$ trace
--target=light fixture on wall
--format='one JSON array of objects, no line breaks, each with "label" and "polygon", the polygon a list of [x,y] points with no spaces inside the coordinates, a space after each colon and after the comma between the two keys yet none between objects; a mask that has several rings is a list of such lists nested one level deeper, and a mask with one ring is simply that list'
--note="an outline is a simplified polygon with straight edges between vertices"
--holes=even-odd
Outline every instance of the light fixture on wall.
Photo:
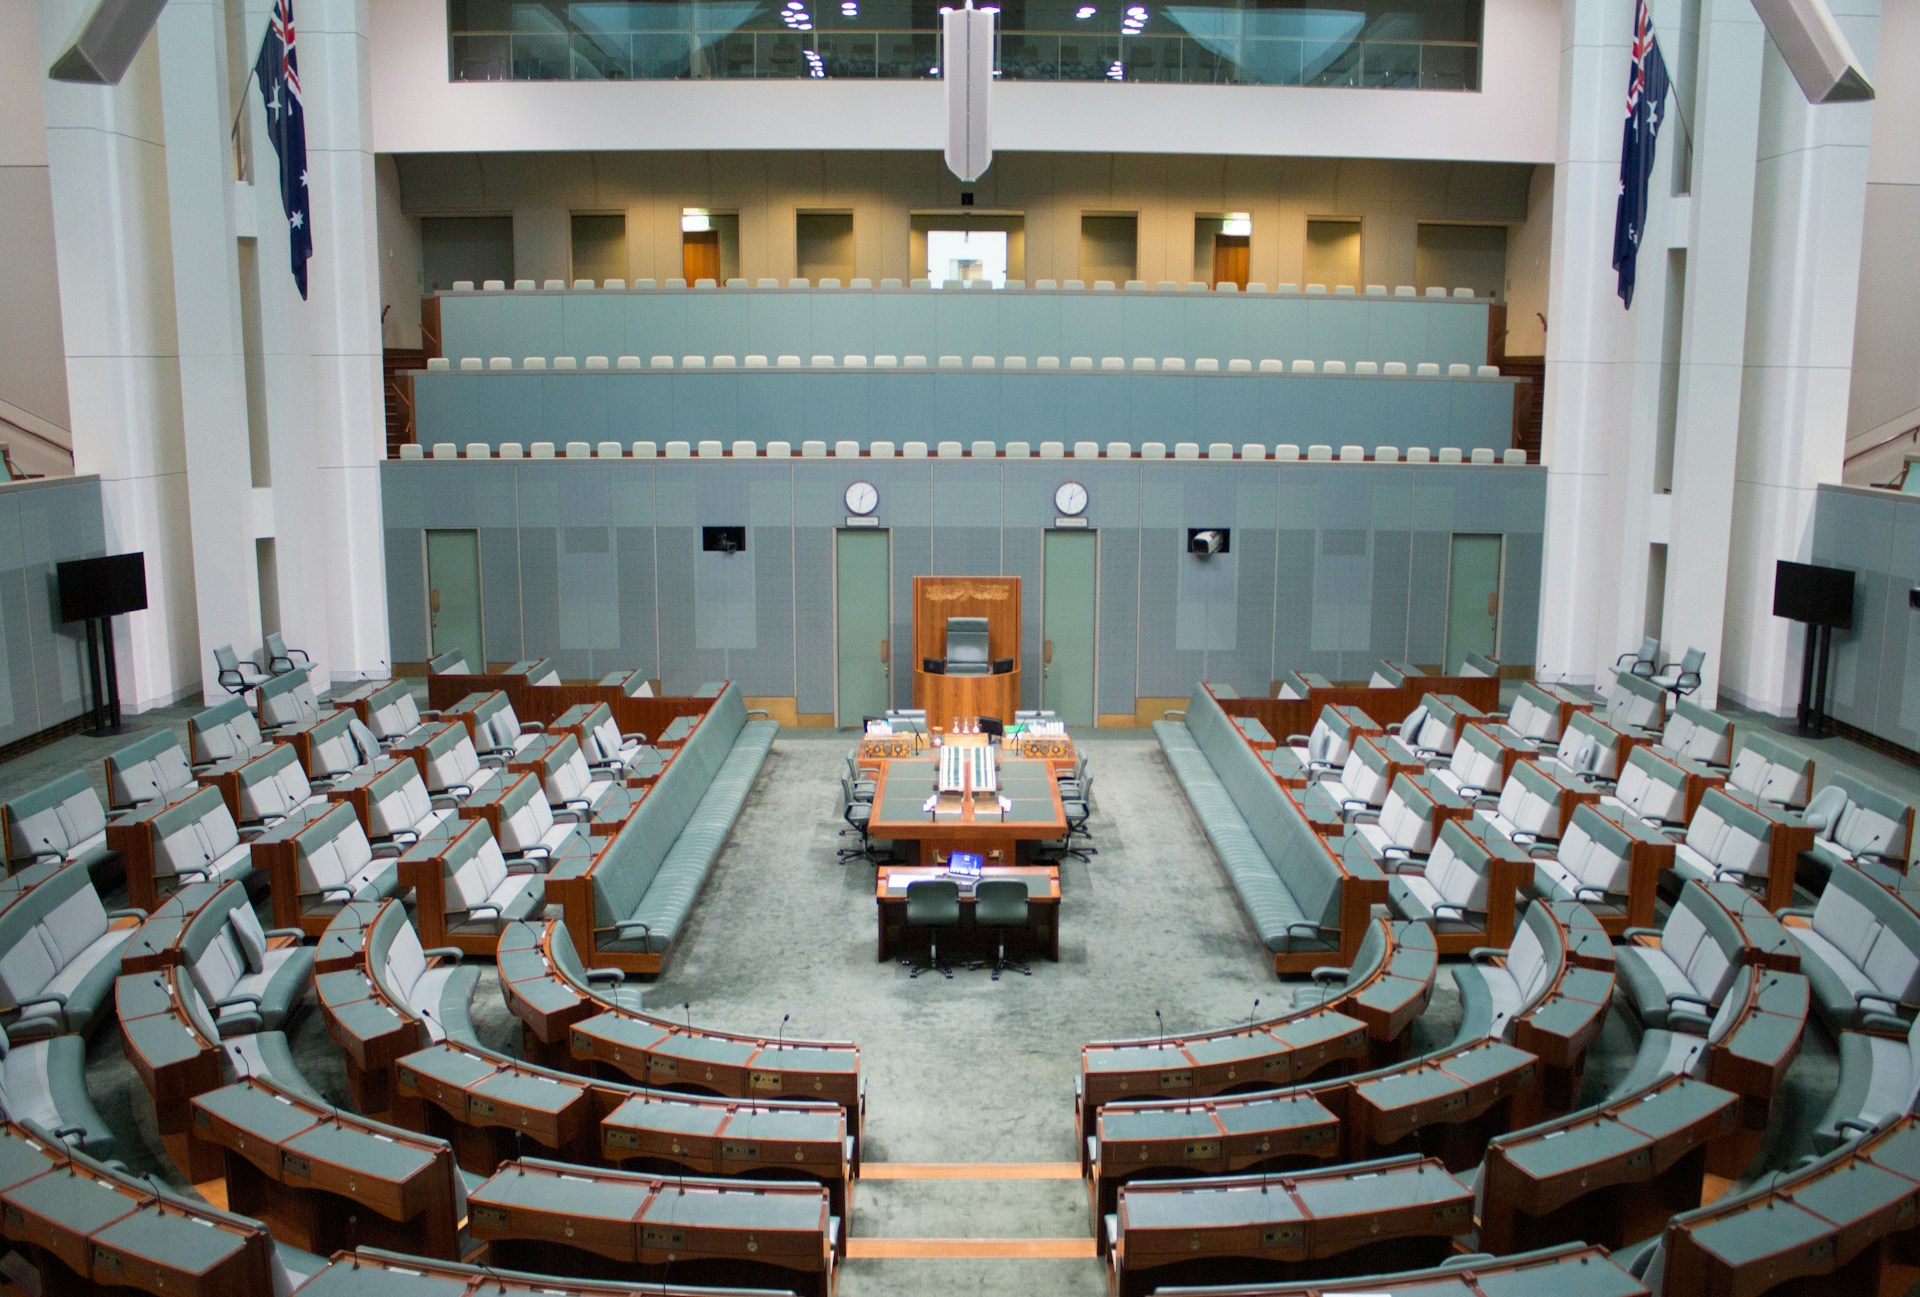
[{"label": "light fixture on wall", "polygon": [[990,166],[993,154],[990,131],[989,94],[993,79],[994,42],[998,8],[974,8],[970,2],[963,8],[942,8],[943,52],[940,65],[946,92],[947,122],[945,160],[948,167],[963,183],[975,180]]}]

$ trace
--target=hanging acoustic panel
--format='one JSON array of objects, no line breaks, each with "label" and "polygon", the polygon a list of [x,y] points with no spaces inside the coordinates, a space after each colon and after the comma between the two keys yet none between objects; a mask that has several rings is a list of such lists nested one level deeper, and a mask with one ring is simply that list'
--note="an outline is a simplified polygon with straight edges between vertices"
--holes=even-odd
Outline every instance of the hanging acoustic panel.
[{"label": "hanging acoustic panel", "polygon": [[941,70],[946,92],[947,126],[945,160],[950,170],[963,182],[973,182],[989,167],[992,157],[989,110],[989,97],[993,75],[993,56],[997,10],[973,8],[970,4],[963,8],[948,9],[942,14],[943,48]]}]

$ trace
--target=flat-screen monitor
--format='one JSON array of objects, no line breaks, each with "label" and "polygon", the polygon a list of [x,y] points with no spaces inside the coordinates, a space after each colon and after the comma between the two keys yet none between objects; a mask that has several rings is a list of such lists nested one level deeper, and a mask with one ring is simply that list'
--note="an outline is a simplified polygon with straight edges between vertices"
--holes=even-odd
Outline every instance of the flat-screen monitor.
[{"label": "flat-screen monitor", "polygon": [[71,622],[108,617],[145,609],[148,605],[143,553],[136,552],[60,562],[56,568],[61,621]]},{"label": "flat-screen monitor", "polygon": [[955,851],[948,856],[948,872],[957,877],[978,879],[981,875],[983,867],[983,857],[979,852]]},{"label": "flat-screen monitor", "polygon": [[1779,560],[1777,564],[1773,606],[1774,615],[1791,620],[1841,629],[1851,629],[1852,622],[1855,574],[1849,570]]},{"label": "flat-screen monitor", "polygon": [[1004,736],[1005,728],[1004,723],[999,717],[991,716],[983,716],[978,718],[978,728],[981,733],[991,738],[1000,738]]}]

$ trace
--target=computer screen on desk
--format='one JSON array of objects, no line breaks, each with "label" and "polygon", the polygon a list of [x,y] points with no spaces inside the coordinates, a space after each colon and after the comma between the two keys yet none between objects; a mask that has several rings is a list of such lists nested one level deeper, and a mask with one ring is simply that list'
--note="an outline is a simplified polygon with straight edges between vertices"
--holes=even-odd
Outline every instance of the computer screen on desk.
[{"label": "computer screen on desk", "polygon": [[948,872],[956,877],[971,878],[978,878],[982,875],[983,858],[979,853],[973,852],[955,851],[950,854],[948,862]]}]

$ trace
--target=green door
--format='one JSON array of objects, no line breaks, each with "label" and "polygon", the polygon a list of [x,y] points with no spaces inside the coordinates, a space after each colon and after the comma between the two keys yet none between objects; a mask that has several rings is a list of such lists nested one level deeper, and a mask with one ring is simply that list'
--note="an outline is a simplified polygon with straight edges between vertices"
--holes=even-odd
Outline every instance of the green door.
[{"label": "green door", "polygon": [[1055,711],[1068,726],[1092,726],[1095,718],[1095,604],[1097,581],[1097,532],[1089,530],[1049,530],[1044,533],[1043,576],[1043,640],[1041,701],[1043,708]]},{"label": "green door", "polygon": [[864,717],[883,714],[890,705],[888,642],[891,631],[890,568],[890,532],[883,529],[839,529],[836,534],[836,631],[838,674],[836,725],[857,727]]},{"label": "green door", "polygon": [[1445,664],[1448,672],[1457,672],[1469,652],[1476,652],[1497,659],[1499,614],[1502,594],[1503,536],[1498,534],[1454,534],[1451,539],[1446,631]]},{"label": "green door", "polygon": [[478,534],[476,529],[455,530],[427,530],[426,539],[430,657],[452,650],[459,650],[477,672],[485,669]]}]

